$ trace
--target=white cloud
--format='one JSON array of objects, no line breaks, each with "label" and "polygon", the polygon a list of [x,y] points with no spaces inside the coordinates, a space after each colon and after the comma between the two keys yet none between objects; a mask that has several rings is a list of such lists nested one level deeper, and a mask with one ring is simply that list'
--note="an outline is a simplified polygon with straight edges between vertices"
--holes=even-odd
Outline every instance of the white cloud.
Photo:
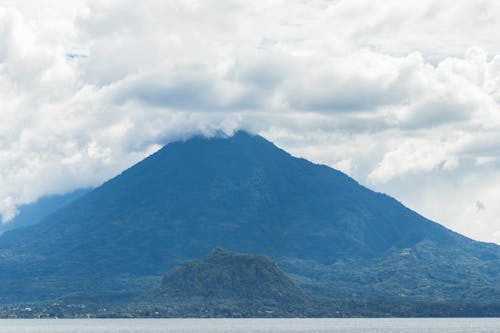
[{"label": "white cloud", "polygon": [[[500,242],[494,235],[500,228],[495,202],[500,184],[499,144],[500,136],[500,47],[494,32],[500,30],[500,5],[495,1],[442,0],[413,2],[360,0],[322,1],[172,1],[59,1],[0,0],[0,212],[6,221],[16,214],[16,207],[44,195],[65,192],[78,187],[97,185],[167,142],[201,132],[207,134],[244,128],[260,133],[296,154],[337,167],[364,183],[391,194],[418,211],[473,237]],[[477,201],[486,208],[477,211]]]},{"label": "white cloud", "polygon": [[4,197],[0,202],[0,210],[2,211],[3,217],[3,221],[1,222],[5,221],[7,222],[13,218],[18,214],[18,211],[16,206],[11,197]]},{"label": "white cloud", "polygon": [[451,170],[457,167],[459,163],[456,156],[451,149],[456,144],[454,139],[451,145],[447,142],[442,140],[417,139],[411,138],[398,143],[395,150],[387,152],[379,164],[368,176],[368,180],[377,183],[384,183],[396,177],[411,177],[415,174],[428,172],[436,170]]}]

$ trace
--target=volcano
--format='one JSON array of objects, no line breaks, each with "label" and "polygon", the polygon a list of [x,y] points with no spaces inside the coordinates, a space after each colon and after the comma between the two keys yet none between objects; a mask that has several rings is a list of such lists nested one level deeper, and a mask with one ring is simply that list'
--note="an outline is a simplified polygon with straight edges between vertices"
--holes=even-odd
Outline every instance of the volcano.
[{"label": "volcano", "polygon": [[357,298],[495,304],[500,295],[500,246],[473,241],[421,216],[387,195],[372,191],[341,172],[291,155],[260,136],[240,131],[229,137],[195,137],[185,141],[171,143],[109,181],[47,217],[36,225],[7,232],[0,237],[0,296],[2,301],[46,300],[76,292],[143,289],[157,284],[164,273],[179,263],[206,255],[212,248],[221,247],[237,252],[266,254],[300,286],[318,294],[347,299]]}]

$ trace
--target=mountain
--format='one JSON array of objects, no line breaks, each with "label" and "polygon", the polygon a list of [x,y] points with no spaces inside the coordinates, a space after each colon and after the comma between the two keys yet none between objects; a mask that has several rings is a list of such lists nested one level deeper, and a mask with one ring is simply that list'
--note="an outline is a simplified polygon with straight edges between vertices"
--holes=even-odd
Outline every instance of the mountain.
[{"label": "mountain", "polygon": [[50,299],[74,292],[136,290],[154,287],[165,271],[186,260],[198,258],[217,246],[244,253],[262,253],[272,258],[296,283],[318,294],[346,299],[391,300],[400,300],[450,303],[498,304],[500,293],[500,246],[473,241],[419,215],[389,196],[371,191],[339,171],[292,156],[260,136],[238,131],[234,136],[209,138],[197,137],[181,142],[174,142],[33,226],[8,232],[0,237],[0,294],[3,302],[34,299]]},{"label": "mountain", "polygon": [[91,189],[79,189],[69,193],[58,195],[54,195],[43,197],[36,201],[36,202],[19,207],[19,214],[12,220],[7,223],[1,223],[1,217],[0,220],[0,235],[7,231],[35,224],[39,222],[43,219],[76,199],[89,192]]}]

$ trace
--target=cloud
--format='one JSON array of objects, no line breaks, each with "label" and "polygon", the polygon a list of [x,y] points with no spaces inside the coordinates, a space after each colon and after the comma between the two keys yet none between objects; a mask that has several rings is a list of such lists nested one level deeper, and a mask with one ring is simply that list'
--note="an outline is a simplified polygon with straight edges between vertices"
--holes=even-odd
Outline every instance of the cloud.
[{"label": "cloud", "polygon": [[[229,2],[183,1],[73,1],[49,0],[43,3],[26,0],[0,2],[0,213],[5,221],[15,216],[17,207],[45,195],[66,192],[79,187],[96,186],[170,141],[201,133],[209,136],[221,130],[230,133],[241,127],[262,134],[294,154],[339,168],[379,191],[388,192],[420,212],[476,238],[499,241],[494,235],[499,229],[496,188],[500,185],[498,149],[500,140],[500,47],[494,32],[500,30],[500,5],[495,1],[442,0],[417,2],[352,0],[328,1],[277,0],[262,2],[234,1]],[[477,201],[489,209],[477,211]]]},{"label": "cloud", "polygon": [[455,145],[442,141],[436,144],[432,141],[427,139],[406,139],[398,145],[395,150],[387,152],[379,164],[368,176],[368,180],[377,183],[383,183],[388,181],[395,177],[410,177],[417,173],[423,173],[432,171],[437,169],[442,170],[450,170],[456,168],[459,163],[454,153],[449,149]]},{"label": "cloud", "polygon": [[2,212],[2,221],[6,223],[12,219],[18,214],[18,210],[11,197],[4,197],[0,202],[0,209]]},{"label": "cloud", "polygon": [[477,212],[479,212],[485,210],[486,208],[483,202],[479,200],[476,201],[476,206]]},{"label": "cloud", "polygon": [[137,101],[148,106],[170,108],[178,110],[199,111],[215,111],[253,109],[259,107],[259,96],[253,87],[227,77],[227,73],[219,73],[203,66],[193,66],[186,68],[175,68],[160,65],[152,69],[129,77],[110,87],[109,95],[114,94],[114,103],[121,104],[131,101]]}]

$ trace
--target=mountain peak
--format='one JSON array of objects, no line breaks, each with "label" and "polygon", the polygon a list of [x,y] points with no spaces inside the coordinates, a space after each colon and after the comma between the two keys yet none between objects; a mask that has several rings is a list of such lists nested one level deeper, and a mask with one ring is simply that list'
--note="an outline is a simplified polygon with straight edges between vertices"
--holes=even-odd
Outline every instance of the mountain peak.
[{"label": "mountain peak", "polygon": [[207,144],[245,144],[262,145],[271,146],[278,149],[274,144],[267,140],[263,137],[257,134],[253,134],[247,131],[243,130],[239,130],[230,135],[225,133],[217,134],[214,136],[209,137],[198,135],[192,137],[184,141],[176,141],[168,144],[164,147],[168,147],[172,145],[177,145],[181,146],[184,144],[198,144],[202,143]]},{"label": "mountain peak", "polygon": [[210,137],[200,135],[196,135],[184,141],[175,141],[167,144],[158,151],[139,164],[140,165],[152,159],[157,163],[159,157],[170,155],[182,154],[182,158],[189,158],[188,155],[193,155],[193,158],[201,159],[207,154],[229,154],[236,158],[240,158],[234,153],[238,153],[246,154],[250,153],[254,154],[259,152],[269,154],[272,152],[288,155],[288,153],[277,147],[272,143],[261,136],[256,134],[252,134],[246,131],[241,130],[234,132],[231,136],[224,133]]}]

